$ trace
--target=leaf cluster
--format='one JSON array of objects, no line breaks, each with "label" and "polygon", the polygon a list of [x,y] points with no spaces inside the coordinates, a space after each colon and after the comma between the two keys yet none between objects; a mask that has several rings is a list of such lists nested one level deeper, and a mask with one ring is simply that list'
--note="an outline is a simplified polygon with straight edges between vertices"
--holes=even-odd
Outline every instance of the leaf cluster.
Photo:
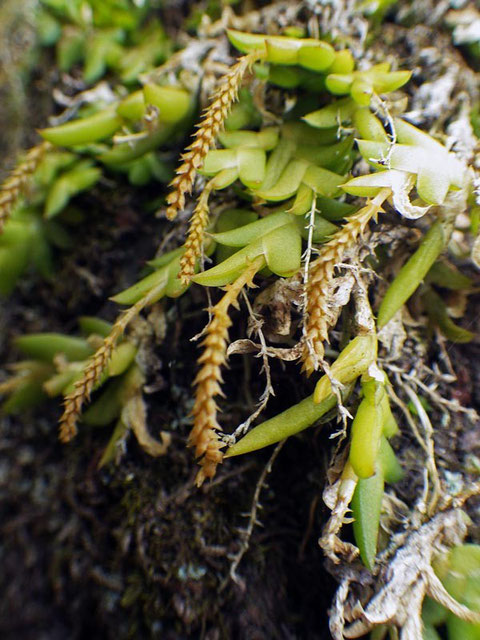
[{"label": "leaf cluster", "polygon": [[[391,385],[383,369],[379,341],[391,321],[400,321],[406,304],[415,296],[415,312],[426,319],[425,340],[437,329],[456,342],[468,342],[474,335],[452,321],[446,291],[468,294],[474,283],[455,268],[447,256],[457,215],[474,211],[473,182],[469,167],[438,140],[412,125],[401,114],[390,116],[387,93],[399,90],[410,78],[410,71],[392,69],[386,61],[359,70],[350,51],[316,39],[229,31],[230,44],[245,55],[229,70],[203,115],[194,140],[183,156],[165,203],[181,211],[198,175],[199,199],[193,211],[185,244],[147,263],[150,273],[112,299],[129,307],[110,330],[102,325],[103,341],[98,342],[60,336],[26,336],[17,345],[32,359],[19,363],[13,377],[2,388],[11,394],[4,409],[20,409],[45,395],[66,394],[66,415],[75,422],[93,383],[107,387],[82,418],[87,425],[122,419],[130,382],[138,399],[139,384],[134,345],[122,337],[130,320],[160,299],[183,296],[191,286],[223,288],[222,299],[211,308],[197,374],[193,430],[189,440],[201,464],[197,484],[212,476],[221,460],[268,446],[316,424],[333,408],[345,415],[345,402],[354,415],[349,424],[343,475],[356,487],[351,496],[355,538],[363,563],[374,571],[385,484],[399,481],[403,472],[395,454],[395,437],[400,429],[390,403]],[[187,129],[197,106],[197,95],[172,73],[167,78],[130,88],[127,96],[83,107],[74,120],[39,132],[54,147],[34,175],[38,196],[12,216],[0,241],[0,249],[14,247],[6,260],[12,266],[22,253],[14,235],[34,233],[37,248],[72,196],[95,185],[103,170],[125,172],[133,185],[143,185],[153,178],[164,182],[168,172],[156,152],[172,146]],[[239,306],[241,291],[255,280],[263,286],[290,278],[304,288],[300,319],[288,339],[298,341],[305,371],[317,378],[313,395],[250,430],[241,440],[222,436],[216,397],[221,395],[221,369],[226,360],[231,307]],[[163,35],[156,43],[165,47],[158,55],[150,40],[150,28],[162,34],[158,25],[139,28],[144,12],[133,13],[125,24],[122,2],[112,24],[103,23],[101,3],[43,2],[52,24],[72,21],[83,36],[82,54],[73,55],[67,45],[69,30],[58,28],[58,51],[67,66],[84,59],[86,82],[96,81],[110,66],[126,84],[168,55]],[[385,211],[394,225],[415,225],[418,232],[417,244],[406,249],[392,276],[380,249],[359,253],[362,240]],[[246,86],[253,78],[276,96],[299,92],[295,109],[283,109],[273,118],[266,118],[268,104],[257,104]],[[343,302],[335,302],[334,287],[350,268],[354,282]],[[228,189],[239,205],[217,211],[210,203],[222,201],[221,191]],[[333,328],[337,329],[333,361],[326,363],[324,346]],[[386,271],[388,282],[376,292],[365,270],[381,278]],[[90,7],[91,34],[82,22],[84,3]],[[151,55],[139,67],[134,60],[144,45]],[[122,47],[132,42],[131,59]],[[472,215],[471,232],[479,226]]]}]

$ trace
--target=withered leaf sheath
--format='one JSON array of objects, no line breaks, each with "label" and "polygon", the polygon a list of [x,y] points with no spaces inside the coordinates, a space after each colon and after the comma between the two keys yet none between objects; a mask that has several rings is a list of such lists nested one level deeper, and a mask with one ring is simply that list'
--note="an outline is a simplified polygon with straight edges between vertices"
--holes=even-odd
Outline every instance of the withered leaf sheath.
[{"label": "withered leaf sheath", "polygon": [[176,176],[171,183],[172,190],[167,197],[168,206],[166,212],[167,218],[173,220],[179,211],[183,211],[185,204],[185,195],[191,192],[197,171],[203,164],[204,159],[227,117],[232,105],[236,101],[242,80],[246,72],[259,57],[255,51],[242,57],[230,70],[224,77],[221,85],[216,92],[211,103],[205,111],[204,117],[198,125],[198,129],[194,136],[194,141],[182,156],[182,163],[176,171]]},{"label": "withered leaf sheath", "polygon": [[59,432],[59,439],[66,444],[77,434],[77,421],[81,415],[84,402],[88,402],[91,394],[106,370],[117,342],[125,331],[128,325],[143,309],[154,301],[158,295],[159,287],[155,287],[131,307],[124,311],[115,322],[110,333],[105,339],[103,343],[91,358],[83,372],[82,378],[76,382],[74,390],[64,398],[64,411],[60,419]]},{"label": "withered leaf sheath", "polygon": [[4,227],[10,216],[13,209],[19,198],[24,192],[28,181],[35,171],[47,151],[51,149],[52,145],[48,142],[43,142],[29,149],[23,160],[14,168],[5,181],[0,187],[0,233],[2,233]]},{"label": "withered leaf sheath", "polygon": [[201,255],[205,230],[208,224],[209,214],[208,200],[211,189],[207,185],[200,196],[191,218],[188,234],[185,243],[185,250],[181,259],[179,277],[181,280],[182,284],[189,284],[191,277],[194,275],[197,258]]},{"label": "withered leaf sheath", "polygon": [[221,368],[225,363],[228,340],[228,330],[232,323],[228,313],[229,305],[236,305],[239,294],[245,285],[252,286],[252,281],[257,271],[263,267],[264,259],[260,256],[255,259],[238,279],[226,287],[226,293],[218,303],[210,309],[212,315],[212,319],[206,330],[206,336],[202,343],[204,350],[197,362],[202,366],[195,379],[196,390],[193,411],[194,424],[188,440],[189,446],[195,447],[195,453],[201,467],[196,476],[196,486],[201,486],[205,479],[214,477],[217,465],[222,462],[223,454],[221,450],[224,445],[220,439],[218,433],[222,429],[217,420],[218,408],[214,397],[222,395],[221,386],[222,381]]},{"label": "withered leaf sheath", "polygon": [[354,244],[358,237],[362,235],[371,218],[380,211],[383,203],[391,195],[391,190],[387,188],[381,190],[377,196],[355,214],[349,217],[348,222],[321,248],[319,257],[311,264],[305,289],[306,307],[306,319],[303,349],[302,353],[303,369],[309,376],[316,370],[324,355],[324,349],[323,342],[328,341],[328,331],[331,325],[331,313],[328,306],[329,289],[333,278],[335,267],[341,261],[346,250]]}]

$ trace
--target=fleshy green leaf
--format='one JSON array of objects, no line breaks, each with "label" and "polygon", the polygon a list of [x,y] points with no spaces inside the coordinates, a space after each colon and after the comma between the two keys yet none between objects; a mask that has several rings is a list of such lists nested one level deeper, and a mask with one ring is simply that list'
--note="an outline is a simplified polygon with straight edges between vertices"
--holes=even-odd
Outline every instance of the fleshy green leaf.
[{"label": "fleshy green leaf", "polygon": [[429,287],[426,287],[422,297],[429,319],[436,325],[447,339],[459,343],[466,343],[470,342],[475,338],[475,334],[461,327],[457,326],[449,316],[447,307],[441,297]]},{"label": "fleshy green leaf", "polygon": [[51,362],[56,354],[63,354],[70,361],[83,361],[90,357],[94,351],[85,339],[56,333],[39,333],[17,337],[14,342],[16,346],[29,357],[46,362]]},{"label": "fleshy green leaf", "polygon": [[[277,275],[284,277],[292,275],[301,267],[301,235],[293,217],[280,212],[276,217],[270,216],[233,231],[212,235],[216,241],[219,237],[224,241],[237,243],[252,239],[247,245],[221,263],[193,277],[193,281],[204,286],[223,286],[231,282],[242,273],[251,261],[259,256],[263,255],[267,266]],[[259,236],[259,230],[263,232]]]},{"label": "fleshy green leaf", "polygon": [[371,570],[374,567],[377,550],[377,543],[380,518],[384,488],[384,479],[381,470],[377,468],[377,472],[372,477],[365,479],[359,479],[351,504],[352,514],[354,518],[353,527],[355,539],[357,545],[360,551],[361,558],[366,567]]},{"label": "fleshy green leaf", "polygon": [[39,131],[40,135],[46,140],[57,146],[65,146],[67,147],[87,144],[111,137],[122,125],[122,119],[117,113],[115,108],[108,108],[88,117],[78,119],[58,126],[45,129]]},{"label": "fleshy green leaf", "polygon": [[257,220],[249,224],[224,232],[211,234],[211,237],[220,244],[233,247],[240,247],[245,246],[267,233],[277,228],[292,223],[292,218],[288,213],[282,212],[278,212]]},{"label": "fleshy green leaf", "polygon": [[315,403],[312,395],[274,417],[255,427],[238,442],[231,446],[227,451],[225,457],[231,457],[251,452],[278,442],[311,426],[329,411],[335,407],[337,401],[335,396],[331,395],[320,403]]},{"label": "fleshy green leaf", "polygon": [[385,394],[384,385],[367,375],[362,382],[362,388],[364,396],[357,410],[352,426],[349,460],[356,475],[360,478],[368,478],[374,475],[379,451],[383,424],[382,400]]},{"label": "fleshy green leaf", "polygon": [[425,236],[416,252],[410,258],[400,270],[386,292],[379,309],[377,319],[378,328],[385,326],[415,291],[426,275],[444,248],[446,240],[441,221],[436,221]]},{"label": "fleshy green leaf", "polygon": [[[330,375],[341,384],[345,384],[353,381],[367,371],[368,367],[375,361],[377,350],[377,337],[373,334],[357,335],[342,351],[330,368]],[[314,401],[320,403],[333,392],[329,376],[324,375],[317,384],[314,393]]]},{"label": "fleshy green leaf", "polygon": [[316,111],[309,113],[302,119],[310,125],[310,126],[323,129],[333,127],[337,127],[343,123],[349,121],[358,107],[354,100],[350,98],[344,98],[330,104]]}]

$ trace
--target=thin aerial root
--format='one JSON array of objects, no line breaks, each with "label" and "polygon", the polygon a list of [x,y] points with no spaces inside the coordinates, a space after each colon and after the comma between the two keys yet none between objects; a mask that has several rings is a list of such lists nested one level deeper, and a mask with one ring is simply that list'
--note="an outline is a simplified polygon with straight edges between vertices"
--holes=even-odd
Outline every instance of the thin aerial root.
[{"label": "thin aerial root", "polygon": [[221,427],[217,420],[218,408],[214,397],[222,395],[221,386],[222,381],[221,368],[225,363],[228,339],[228,330],[232,323],[228,313],[229,306],[236,304],[239,295],[245,285],[250,286],[255,275],[264,265],[264,259],[262,255],[253,261],[241,276],[226,288],[226,293],[222,298],[211,310],[212,319],[207,328],[206,336],[202,343],[204,350],[198,361],[201,367],[194,381],[196,386],[195,401],[192,413],[194,420],[193,428],[189,436],[188,445],[195,448],[195,456],[199,459],[200,469],[197,474],[196,481],[197,486],[201,486],[205,479],[214,477],[217,465],[223,461],[223,454],[221,450],[226,444],[218,437]]},{"label": "thin aerial root", "polygon": [[305,287],[305,299],[306,323],[304,329],[304,344],[302,356],[303,364],[303,369],[309,376],[317,369],[323,358],[324,352],[323,343],[328,340],[328,332],[331,325],[331,316],[328,305],[329,292],[336,265],[342,261],[345,251],[349,249],[364,232],[371,218],[381,210],[382,205],[392,192],[386,188],[380,191],[378,195],[354,215],[350,216],[348,222],[321,248],[319,257],[310,264],[308,278]]},{"label": "thin aerial root", "polygon": [[[248,551],[250,542],[255,526],[259,524],[258,513],[262,507],[260,503],[260,496],[262,491],[266,486],[267,477],[271,472],[274,463],[286,440],[281,440],[275,447],[257,482],[254,493],[250,512],[248,515],[248,524],[246,529],[240,529],[241,538],[239,551],[234,556],[230,567],[229,576],[244,592],[246,588],[244,580],[237,574],[237,570],[246,552]],[[221,590],[227,585],[228,577],[221,586]]]},{"label": "thin aerial root", "polygon": [[10,216],[13,209],[20,197],[25,191],[28,182],[46,153],[53,147],[49,142],[43,142],[29,149],[22,161],[14,168],[5,181],[0,187],[0,235],[3,231],[4,227]]},{"label": "thin aerial root", "polygon": [[158,288],[154,288],[136,303],[121,314],[113,326],[112,330],[89,361],[84,371],[81,379],[76,382],[74,390],[64,397],[64,411],[60,419],[59,432],[59,440],[67,444],[77,433],[77,422],[81,415],[83,403],[88,402],[92,392],[99,382],[107,368],[117,342],[124,332],[129,324],[141,311],[145,307],[152,303],[158,295]]},{"label": "thin aerial root", "polygon": [[182,162],[176,172],[176,176],[170,184],[172,190],[167,197],[168,206],[166,212],[167,218],[173,220],[179,212],[185,208],[185,196],[191,192],[197,171],[202,166],[203,162],[217,135],[223,126],[232,106],[237,98],[243,77],[247,71],[259,57],[257,53],[253,52],[241,57],[225,76],[222,84],[216,92],[211,103],[207,108],[194,136],[194,142],[188,146],[186,152],[181,156]]}]

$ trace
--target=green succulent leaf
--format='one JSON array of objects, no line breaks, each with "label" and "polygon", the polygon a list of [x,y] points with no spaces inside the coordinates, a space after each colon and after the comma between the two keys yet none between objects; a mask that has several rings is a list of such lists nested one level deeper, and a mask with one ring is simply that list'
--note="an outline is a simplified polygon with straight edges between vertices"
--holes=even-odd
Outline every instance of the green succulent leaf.
[{"label": "green succulent leaf", "polygon": [[171,138],[173,133],[172,125],[168,125],[160,123],[154,132],[149,134],[131,142],[123,142],[115,145],[107,151],[98,155],[97,159],[104,164],[114,167],[120,167],[139,158],[157,148]]},{"label": "green succulent leaf", "polygon": [[49,397],[55,397],[68,392],[68,390],[73,389],[74,384],[82,375],[83,368],[85,363],[83,362],[76,362],[67,367],[62,371],[54,374],[45,381],[43,385],[43,390],[47,393]]},{"label": "green succulent leaf", "polygon": [[27,241],[15,246],[0,246],[0,295],[7,296],[11,294],[16,285],[18,280],[28,266],[30,255],[30,241],[28,238]]},{"label": "green succulent leaf", "polygon": [[279,142],[268,158],[265,173],[264,181],[260,188],[261,190],[268,191],[278,182],[282,174],[290,161],[296,148],[296,143],[292,140],[281,138]]},{"label": "green succulent leaf", "polygon": [[51,46],[55,44],[61,36],[62,30],[60,22],[53,16],[45,10],[39,10],[36,16],[37,30],[40,43],[44,46]]},{"label": "green succulent leaf", "polygon": [[118,376],[122,374],[128,369],[135,359],[137,352],[137,347],[130,342],[124,341],[116,346],[112,354],[108,367],[108,376],[111,377]]},{"label": "green succulent leaf", "polygon": [[85,48],[84,80],[87,84],[92,84],[98,81],[105,73],[107,69],[115,66],[121,58],[123,54],[123,48],[121,44],[124,40],[125,35],[123,30],[114,28],[94,32],[87,40]]},{"label": "green succulent leaf", "polygon": [[260,57],[273,64],[286,65],[298,65],[316,71],[324,71],[331,66],[335,58],[335,53],[331,45],[325,42],[313,39],[300,39],[281,36],[267,36],[240,32],[230,29],[227,34],[231,43],[239,50],[245,53],[258,50]]},{"label": "green succulent leaf", "polygon": [[43,402],[47,397],[40,381],[27,381],[12,392],[6,401],[1,405],[1,412],[6,415],[19,413],[25,410],[33,407]]},{"label": "green succulent leaf", "polygon": [[350,50],[344,49],[345,50],[336,51],[334,60],[331,67],[330,66],[329,72],[333,74],[347,74],[353,71],[355,66],[355,62],[352,54]]},{"label": "green succulent leaf", "polygon": [[126,96],[118,105],[116,111],[119,116],[128,120],[135,121],[139,120],[146,114],[146,105],[143,90],[137,90]]},{"label": "green succulent leaf", "polygon": [[327,413],[336,406],[337,398],[332,394],[320,403],[315,403],[312,395],[274,417],[255,427],[240,440],[228,449],[225,456],[231,457],[251,452],[276,443],[313,425],[321,419]]},{"label": "green succulent leaf", "polygon": [[316,147],[320,146],[331,145],[338,142],[338,124],[322,129],[316,129],[310,126],[306,122],[298,121],[284,123],[281,127],[281,138],[288,140],[294,143],[296,148],[299,146],[309,146]]},{"label": "green succulent leaf", "polygon": [[256,107],[251,93],[248,88],[242,88],[239,92],[239,96],[238,100],[233,106],[225,122],[225,131],[235,131],[241,129],[259,126],[262,124],[262,118],[259,111]]},{"label": "green succulent leaf", "polygon": [[85,339],[77,337],[68,336],[58,333],[39,333],[21,336],[15,339],[14,343],[24,354],[30,357],[43,362],[52,362],[53,358],[58,354],[63,354],[65,358],[71,362],[76,361],[82,361],[87,359],[93,354],[94,350]]},{"label": "green succulent leaf", "polygon": [[422,619],[427,626],[435,627],[444,624],[447,616],[447,612],[446,609],[429,597],[426,597],[423,603],[422,614]]},{"label": "green succulent leaf", "polygon": [[461,327],[457,326],[449,316],[447,306],[441,297],[434,291],[430,287],[426,287],[422,295],[422,299],[431,322],[438,327],[445,337],[453,342],[462,343],[466,343],[470,342],[475,338],[475,334]]},{"label": "green succulent leaf", "polygon": [[380,440],[380,444],[378,456],[379,464],[380,464],[385,481],[389,483],[394,483],[399,481],[403,478],[404,474],[403,470],[393,450],[386,437],[382,436]]},{"label": "green succulent leaf", "polygon": [[[391,145],[388,141],[366,140],[357,140],[360,153],[368,162],[381,169],[386,166],[390,169],[416,174],[416,185],[419,196],[425,203],[437,205],[443,203],[449,190],[465,188],[469,180],[465,165],[457,159],[454,154],[448,152],[445,147],[423,132],[397,117],[394,122],[398,142]],[[381,138],[378,130],[374,137]]]},{"label": "green succulent leaf", "polygon": [[370,197],[375,197],[383,188],[390,188],[392,192],[392,202],[397,212],[409,219],[416,219],[425,215],[429,210],[431,205],[425,206],[421,206],[411,203],[409,195],[415,184],[415,174],[392,169],[391,170],[381,171],[372,174],[359,176],[352,179],[340,186],[346,193],[357,196]]},{"label": "green succulent leaf", "polygon": [[184,250],[181,248],[164,255],[160,260],[153,261],[149,264],[155,268],[155,271],[127,289],[112,297],[112,300],[120,304],[132,305],[156,288],[157,291],[157,297],[152,303],[159,300],[164,296],[176,297],[182,294],[188,287],[188,285],[182,285],[178,277],[180,269],[180,260]]},{"label": "green succulent leaf", "polygon": [[124,55],[120,59],[117,66],[122,82],[128,84],[137,82],[141,75],[146,73],[157,65],[165,61],[171,51],[171,45],[166,37],[165,32],[161,24],[156,20],[152,20],[147,23],[145,28],[139,31],[135,46],[125,51]]},{"label": "green succulent leaf", "polygon": [[473,286],[473,282],[471,278],[467,277],[452,265],[448,264],[444,261],[436,261],[429,271],[427,277],[427,281],[441,287],[456,291],[468,290]]},{"label": "green succulent leaf", "polygon": [[81,331],[87,337],[91,335],[98,335],[104,338],[108,336],[112,329],[112,324],[102,319],[96,317],[88,316],[83,316],[78,319],[78,323]]},{"label": "green succulent leaf", "polygon": [[383,396],[381,403],[383,418],[383,428],[382,426],[383,435],[387,438],[391,438],[399,432],[399,428],[396,420],[392,412],[390,405],[389,398],[386,392]]},{"label": "green succulent leaf", "polygon": [[[474,611],[480,611],[480,545],[470,544],[457,545],[448,553],[437,558],[434,568],[449,593],[459,602]],[[458,618],[452,613],[448,611],[446,623],[450,640],[477,640],[480,636],[480,625],[466,622]]]},{"label": "green succulent leaf", "polygon": [[342,98],[320,109],[310,113],[304,116],[303,120],[313,127],[324,129],[333,127],[337,127],[343,123],[351,120],[358,106],[352,98]]},{"label": "green succulent leaf", "polygon": [[124,398],[122,397],[124,394],[124,381],[121,377],[110,382],[107,387],[85,412],[82,417],[82,421],[86,424],[92,426],[106,426],[114,421],[120,414]]},{"label": "green succulent leaf", "polygon": [[119,419],[111,436],[100,460],[98,466],[99,470],[104,467],[114,460],[118,454],[118,446],[125,438],[129,431],[128,427],[122,419]]},{"label": "green succulent leaf", "polygon": [[260,256],[264,256],[266,265],[275,274],[284,277],[288,277],[299,271],[301,264],[301,233],[293,217],[288,214],[280,213],[257,221],[236,230],[222,234],[213,234],[214,240],[227,244],[232,243],[239,247],[241,242],[247,245],[221,263],[193,277],[193,281],[204,286],[223,286],[231,282],[243,272],[251,261]]},{"label": "green succulent leaf", "polygon": [[299,159],[306,159],[314,165],[333,171],[337,171],[345,165],[346,160],[350,159],[354,140],[352,136],[347,136],[335,144],[318,147],[311,145],[298,145],[295,156]]},{"label": "green succulent leaf", "polygon": [[347,217],[357,211],[358,207],[344,202],[338,199],[329,198],[322,196],[317,196],[316,201],[316,206],[322,217],[333,222],[341,220]]},{"label": "green succulent leaf", "polygon": [[363,399],[358,408],[352,426],[349,460],[356,475],[360,478],[369,478],[375,474],[383,427],[382,401],[385,394],[384,385],[375,379],[365,375],[362,380]]},{"label": "green succulent leaf", "polygon": [[192,99],[190,93],[184,89],[172,86],[161,86],[153,84],[146,84],[143,89],[145,106],[150,104],[158,109],[160,122],[169,123],[176,123],[181,121],[191,112],[192,106]]},{"label": "green succulent leaf", "polygon": [[110,107],[90,116],[72,121],[58,126],[40,130],[40,135],[46,140],[57,146],[62,146],[69,147],[88,144],[111,137],[122,125],[123,121],[121,117],[116,113],[116,108]]},{"label": "green succulent leaf", "polygon": [[437,220],[427,233],[416,251],[400,270],[386,292],[379,309],[377,319],[377,325],[379,329],[386,325],[415,291],[427,274],[431,267],[445,247],[446,238],[441,221]]},{"label": "green succulent leaf", "polygon": [[330,197],[338,192],[340,186],[345,178],[309,163],[304,160],[299,160],[295,159],[290,161],[283,171],[278,180],[270,189],[264,191],[264,185],[259,189],[255,191],[256,196],[269,201],[281,201],[292,197],[297,193],[302,183],[314,190],[318,194]]},{"label": "green succulent leaf", "polygon": [[58,66],[61,71],[68,72],[77,63],[81,61],[84,56],[85,48],[85,34],[80,28],[70,25],[69,25],[64,28],[61,36],[57,43],[56,52]]},{"label": "green succulent leaf", "polygon": [[314,190],[316,194],[328,197],[332,197],[338,194],[340,190],[340,186],[345,179],[345,176],[341,176],[328,170],[311,164],[307,169],[304,175],[302,182]]},{"label": "green succulent leaf", "polygon": [[55,181],[49,190],[45,204],[44,214],[46,218],[51,218],[59,214],[65,207],[68,203],[70,199],[79,193],[94,186],[98,181],[101,175],[101,170],[93,166],[90,161],[86,160],[80,162],[68,171],[60,175]]},{"label": "green succulent leaf", "polygon": [[66,151],[50,151],[44,158],[35,172],[35,181],[43,187],[50,185],[60,171],[70,168],[77,160],[77,157],[74,153]]},{"label": "green succulent leaf", "polygon": [[249,188],[254,189],[260,186],[264,179],[266,167],[266,153],[261,149],[250,148],[246,147],[237,149],[237,158],[239,178],[243,184]]},{"label": "green succulent leaf", "polygon": [[224,131],[219,133],[218,138],[222,145],[226,148],[233,149],[239,147],[246,147],[259,148],[268,151],[273,149],[277,146],[279,138],[279,127],[268,127],[258,132],[250,131]]},{"label": "green succulent leaf", "polygon": [[355,110],[352,117],[353,123],[361,138],[373,141],[390,143],[390,140],[379,118],[374,115],[368,107],[362,107]]},{"label": "green succulent leaf", "polygon": [[275,229],[266,234],[262,239],[262,246],[267,265],[274,274],[284,277],[289,277],[298,272],[301,266],[301,255],[302,251],[301,236],[298,229],[295,224],[290,223],[286,225]]},{"label": "green succulent leaf", "polygon": [[390,71],[390,67],[389,63],[380,63],[365,71],[356,71],[350,70],[346,72],[336,71],[329,74],[326,79],[326,88],[335,95],[343,95],[350,94],[355,102],[359,105],[364,107],[369,105],[373,94],[382,94],[391,92],[396,90],[408,82],[411,76],[411,71]]},{"label": "green succulent leaf", "polygon": [[220,244],[232,247],[240,247],[245,246],[253,242],[260,237],[275,229],[292,223],[292,218],[288,213],[282,212],[277,212],[240,227],[229,230],[224,232],[211,234],[211,237]]},{"label": "green succulent leaf", "polygon": [[[352,382],[367,371],[371,364],[375,361],[377,352],[377,337],[373,334],[357,335],[342,351],[330,368],[330,373],[332,377],[340,383],[345,384]],[[321,402],[332,393],[332,388],[329,376],[324,375],[317,384],[314,393],[314,400],[317,404]]]},{"label": "green succulent leaf", "polygon": [[384,489],[384,482],[383,473],[379,467],[374,476],[364,479],[359,479],[351,504],[352,514],[354,519],[353,528],[356,543],[360,551],[360,555],[363,562],[368,569],[372,570],[374,566],[377,549],[378,534]]}]

